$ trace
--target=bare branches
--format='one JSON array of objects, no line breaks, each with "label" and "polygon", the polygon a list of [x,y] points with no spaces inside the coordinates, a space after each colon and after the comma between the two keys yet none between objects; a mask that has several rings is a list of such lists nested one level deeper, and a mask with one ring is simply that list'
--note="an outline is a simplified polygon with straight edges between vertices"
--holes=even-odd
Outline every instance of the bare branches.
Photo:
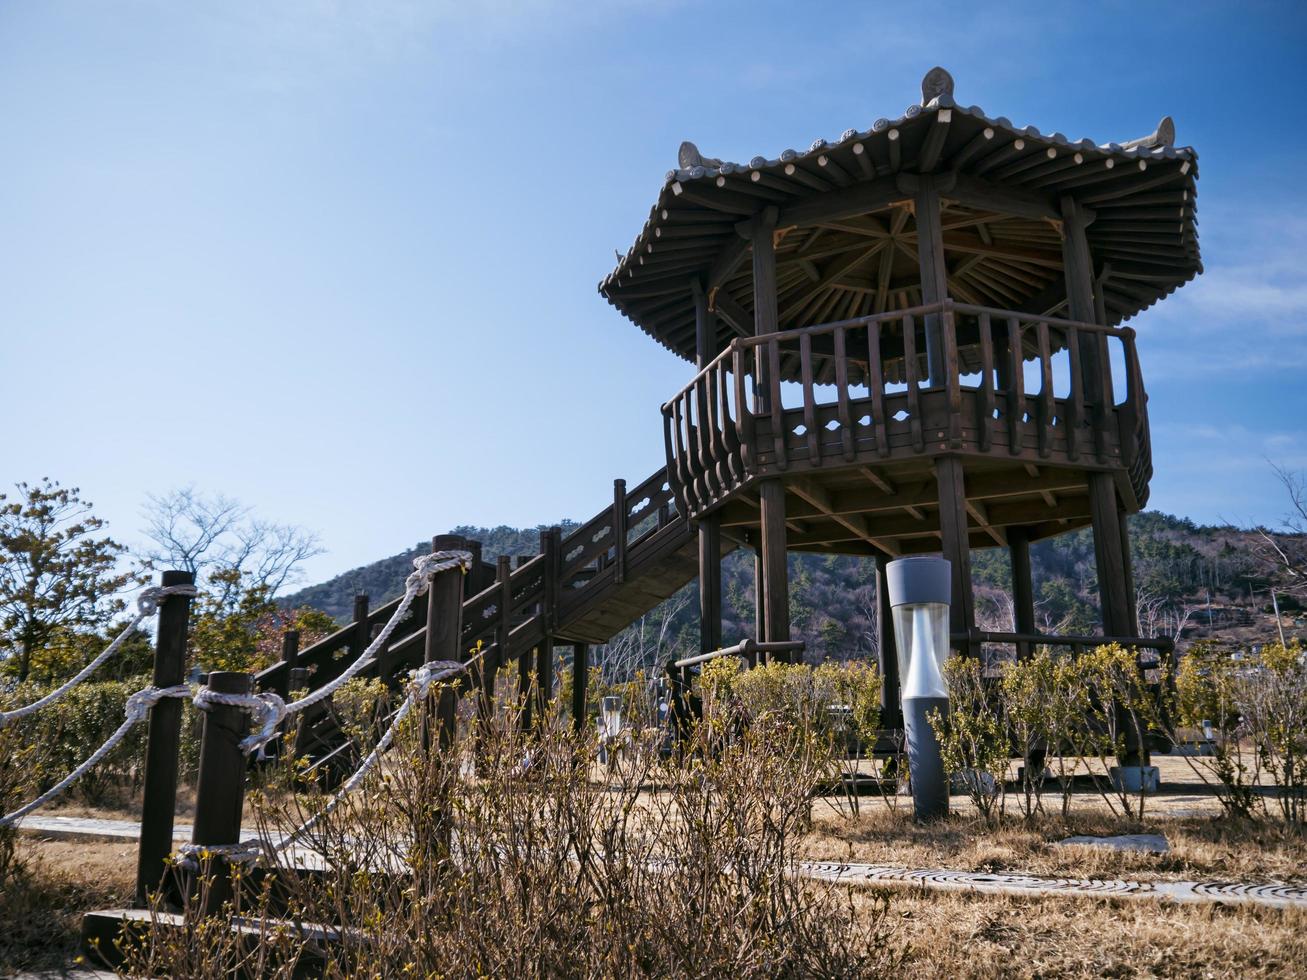
[{"label": "bare branches", "polygon": [[1258,540],[1255,550],[1257,557],[1274,575],[1278,582],[1276,587],[1279,592],[1307,598],[1307,473],[1291,470],[1271,462],[1271,468],[1289,499],[1290,509],[1278,528],[1255,527]]},{"label": "bare branches", "polygon": [[303,562],[323,552],[316,535],[296,525],[280,524],[256,518],[249,507],[220,494],[208,496],[189,486],[161,496],[149,496],[144,512],[148,522],[146,534],[154,546],[143,554],[149,567],[171,567],[189,570],[199,578],[212,579],[215,573],[237,571],[244,587],[258,587],[273,595],[295,578]]}]

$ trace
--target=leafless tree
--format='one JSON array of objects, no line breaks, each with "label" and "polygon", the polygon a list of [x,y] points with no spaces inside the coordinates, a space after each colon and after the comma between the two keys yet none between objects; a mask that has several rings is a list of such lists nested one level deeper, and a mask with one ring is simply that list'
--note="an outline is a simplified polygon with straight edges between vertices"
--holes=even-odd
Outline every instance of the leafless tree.
[{"label": "leafless tree", "polygon": [[1200,604],[1179,601],[1153,592],[1141,586],[1136,593],[1136,616],[1142,635],[1153,637],[1166,636],[1177,642],[1193,614],[1201,608]]},{"label": "leafless tree", "polygon": [[690,603],[693,597],[692,590],[685,589],[676,594],[621,632],[605,647],[600,660],[604,680],[610,684],[632,680],[641,669],[648,677],[656,674],[660,665],[671,652],[669,644],[671,629],[679,615]]},{"label": "leafless tree", "polygon": [[1272,463],[1272,469],[1288,496],[1291,508],[1278,528],[1259,527],[1255,529],[1259,538],[1256,554],[1259,559],[1273,571],[1282,584],[1277,587],[1281,593],[1307,598],[1307,473],[1292,471],[1285,467]]},{"label": "leafless tree", "polygon": [[304,561],[324,552],[316,535],[302,527],[263,520],[253,515],[252,509],[225,495],[205,495],[188,486],[160,496],[150,495],[144,510],[151,547],[143,554],[149,568],[176,568],[191,571],[198,579],[209,579],[217,572],[238,571],[245,586],[264,587],[273,595],[297,576]]}]

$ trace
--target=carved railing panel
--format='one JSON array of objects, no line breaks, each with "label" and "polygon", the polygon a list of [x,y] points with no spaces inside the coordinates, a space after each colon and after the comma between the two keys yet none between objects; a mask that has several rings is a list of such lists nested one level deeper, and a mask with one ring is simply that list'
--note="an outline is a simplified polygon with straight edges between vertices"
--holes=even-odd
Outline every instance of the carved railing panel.
[{"label": "carved railing panel", "polygon": [[[680,506],[692,516],[711,508],[742,484],[760,475],[936,451],[968,451],[1126,467],[1137,497],[1145,494],[1151,470],[1146,405],[1132,330],[948,302],[750,338],[738,338],[662,408],[669,474]],[[940,319],[944,378],[932,387],[926,372],[927,319]],[[1112,396],[1111,346],[1126,364],[1126,397],[1118,405]]]}]

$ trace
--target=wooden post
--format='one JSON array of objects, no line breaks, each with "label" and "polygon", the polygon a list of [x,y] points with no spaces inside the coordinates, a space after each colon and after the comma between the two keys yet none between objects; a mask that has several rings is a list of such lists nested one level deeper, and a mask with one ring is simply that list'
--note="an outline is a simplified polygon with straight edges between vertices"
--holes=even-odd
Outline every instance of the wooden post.
[{"label": "wooden post", "polygon": [[[775,225],[778,215],[776,207],[769,207],[746,223],[751,244],[754,297],[754,331],[759,336],[778,331],[778,308],[775,253]],[[755,350],[755,381],[757,388],[755,395],[756,414],[764,415],[771,410],[772,395],[771,391],[772,379],[767,345],[759,345]]]},{"label": "wooden post", "polygon": [[[1062,249],[1068,306],[1068,319],[1085,322],[1098,322],[1099,318],[1093,262],[1086,231],[1095,218],[1094,213],[1067,194],[1061,200],[1063,236]],[[1084,400],[1100,410],[1106,393],[1102,389],[1102,371],[1100,363],[1100,349],[1103,345],[1100,337],[1088,331],[1079,331],[1077,344],[1082,378],[1071,380],[1083,386]]]},{"label": "wooden post", "polygon": [[1139,636],[1137,600],[1130,545],[1127,515],[1124,509],[1118,503],[1118,522],[1126,598],[1124,622],[1127,628],[1126,636]]},{"label": "wooden post", "polygon": [[288,700],[292,689],[291,683],[293,673],[298,667],[298,659],[300,640],[300,631],[295,629],[284,632],[282,640],[282,650],[281,661],[284,666],[278,677],[276,692],[284,700]]},{"label": "wooden post", "polygon": [[549,717],[549,710],[553,695],[554,673],[554,643],[552,637],[546,636],[536,648],[536,665],[535,669],[536,681],[536,725],[545,726]]},{"label": "wooden post", "polygon": [[[1036,634],[1029,528],[1022,526],[1013,526],[1008,529],[1008,540],[1011,568],[1014,615],[1014,631],[1021,634]],[[1018,658],[1025,658],[1031,654],[1030,644],[1020,643],[1017,646]]]},{"label": "wooden post", "polygon": [[701,520],[698,529],[698,574],[700,621],[700,652],[707,652],[721,648],[722,639],[721,527],[718,515],[713,514]]},{"label": "wooden post", "polygon": [[[952,568],[952,594],[950,632],[955,635],[969,635],[974,627],[974,608],[969,557],[969,545],[963,465],[959,457],[943,456],[936,459],[935,466],[940,512],[940,530],[943,556],[950,561]],[[958,641],[956,648],[961,655],[971,655],[971,644],[969,638]]]},{"label": "wooden post", "polygon": [[[765,479],[759,485],[761,512],[763,590],[765,613],[765,642],[784,642],[790,639],[787,568],[787,532],[785,522],[785,492],[783,483],[777,479]],[[793,660],[793,654],[787,653],[780,655],[789,660]]]},{"label": "wooden post", "polygon": [[[627,558],[627,515],[626,484],[624,479],[614,479],[612,518],[612,527],[614,554],[614,583],[619,585],[625,582]],[[545,541],[542,535],[542,553],[546,551]]]},{"label": "wooden post", "polygon": [[[764,640],[766,635],[766,608],[763,585],[764,575],[761,547],[754,549],[755,641],[760,642]],[[750,667],[757,666],[756,655],[750,655],[748,661]]]},{"label": "wooden post", "polygon": [[[914,206],[917,230],[918,257],[923,305],[938,303],[947,299],[947,272],[942,234],[941,203],[936,181],[932,176],[922,176],[915,181]],[[948,383],[943,335],[944,319],[940,314],[927,314],[924,319],[929,387],[939,387]]]},{"label": "wooden post", "polygon": [[587,714],[586,705],[588,682],[589,658],[589,646],[584,643],[576,643],[573,647],[572,714],[573,728],[577,735],[584,735],[587,725]]},{"label": "wooden post", "polygon": [[[461,619],[464,583],[464,575],[457,567],[433,575],[428,590],[428,612],[424,654],[424,661],[428,663],[439,661],[460,662],[464,660],[464,652],[461,648]],[[457,697],[456,688],[450,684],[442,684],[435,697],[439,736],[437,745],[443,750],[452,745],[456,730],[456,713]],[[433,538],[432,551],[463,550],[464,539],[454,535],[440,535]]]},{"label": "wooden post", "polygon": [[[245,707],[216,704],[204,711],[196,795],[195,813],[191,843],[197,845],[230,845],[240,842],[247,758],[240,744],[249,732],[250,716]],[[216,914],[233,895],[225,859],[214,858],[208,868],[201,866],[199,876],[210,875],[213,879],[200,910],[201,915]],[[254,677],[249,674],[223,671],[208,674],[207,686],[211,691],[222,694],[249,695],[254,691]]]},{"label": "wooden post", "polygon": [[[135,906],[144,907],[148,901],[148,893],[158,888],[163,879],[166,859],[171,851],[178,776],[178,755],[183,704],[176,698],[164,698],[150,709],[145,757],[142,813],[135,892]],[[182,683],[185,678],[186,643],[191,599],[187,596],[169,595],[160,602],[152,682],[155,687],[169,687]],[[162,573],[160,583],[163,587],[194,584],[192,572],[172,570]]]},{"label": "wooden post", "polygon": [[[1088,480],[1091,516],[1100,599],[1100,610],[1104,634],[1109,637],[1133,636],[1133,615],[1127,584],[1126,556],[1123,552],[1124,537],[1120,524],[1121,516],[1112,475],[1105,472],[1091,472]],[[1117,704],[1118,729],[1124,734],[1124,751],[1118,758],[1119,765],[1126,767],[1149,765],[1147,746],[1141,745],[1123,707]]]},{"label": "wooden post", "polygon": [[369,621],[369,595],[361,592],[354,597],[353,608],[353,631],[349,644],[351,660],[356,659],[366,650],[371,641],[371,627]]},{"label": "wooden post", "polygon": [[881,696],[881,728],[902,729],[903,723],[899,688],[900,684],[896,639],[893,626],[893,617],[887,588],[886,567],[890,559],[888,555],[878,554],[875,560],[877,595],[877,617],[876,626],[879,666],[882,681]]}]

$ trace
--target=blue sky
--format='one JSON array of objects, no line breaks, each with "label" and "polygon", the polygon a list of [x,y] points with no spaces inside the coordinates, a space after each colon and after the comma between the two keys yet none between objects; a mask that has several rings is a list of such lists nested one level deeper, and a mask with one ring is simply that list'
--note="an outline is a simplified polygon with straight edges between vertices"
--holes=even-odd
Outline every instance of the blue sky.
[{"label": "blue sky", "polygon": [[1307,225],[1302,161],[1307,150],[1307,7],[1292,3],[912,4],[445,2],[8,2],[0,4],[0,108],[5,144],[0,185],[0,325],[10,419],[0,483],[50,476],[82,488],[124,542],[138,543],[144,496],[188,484],[241,499],[266,517],[316,529],[329,551],[306,570],[313,580],[394,552],[454,523],[529,524],[589,516],[611,498],[611,478],[643,479],[663,461],[659,404],[689,379],[689,369],[608,308],[594,288],[639,229],[683,138],[709,155],[746,160],[895,115],[918,98],[921,74],[938,62],[953,72],[960,102],[1074,138],[1127,139],[1148,133],[1165,113],[1200,154],[1199,214],[1206,275],[1137,320],[1156,448],[1152,506],[1204,521],[1274,522],[1284,509],[1265,459],[1306,469]]}]

